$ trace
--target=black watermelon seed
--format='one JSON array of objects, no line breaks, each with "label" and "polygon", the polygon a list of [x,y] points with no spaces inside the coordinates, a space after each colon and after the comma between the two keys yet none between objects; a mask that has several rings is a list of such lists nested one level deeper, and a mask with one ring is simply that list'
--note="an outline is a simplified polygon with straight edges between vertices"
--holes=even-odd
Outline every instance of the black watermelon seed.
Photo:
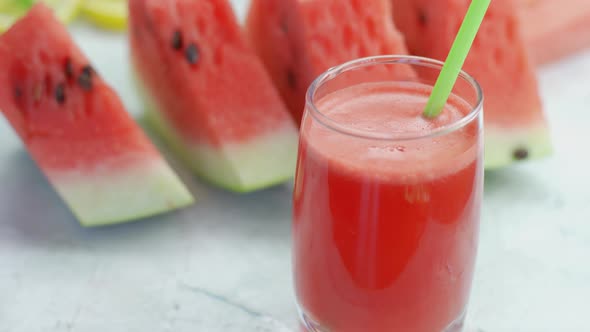
[{"label": "black watermelon seed", "polygon": [[58,84],[55,90],[54,94],[56,101],[60,104],[64,104],[66,99],[65,90],[65,86],[63,83],[59,83],[61,84]]},{"label": "black watermelon seed", "polygon": [[13,91],[14,97],[17,100],[19,100],[22,95],[22,89],[19,87],[15,87]]},{"label": "black watermelon seed", "polygon": [[514,151],[513,156],[515,160],[523,160],[528,158],[529,156],[529,151],[525,148],[519,148]]},{"label": "black watermelon seed", "polygon": [[65,63],[64,69],[66,77],[69,79],[72,79],[74,75],[74,70],[73,65],[71,59],[68,58]]},{"label": "black watermelon seed", "polygon": [[281,19],[280,24],[281,31],[286,34],[288,33],[289,29],[287,22],[287,20],[286,16]]},{"label": "black watermelon seed", "polygon": [[428,21],[427,15],[424,10],[419,10],[418,13],[418,21],[421,26],[424,27],[427,25]]},{"label": "black watermelon seed", "polygon": [[296,89],[297,83],[296,76],[293,70],[289,69],[287,72],[287,82],[290,88],[292,89]]},{"label": "black watermelon seed", "polygon": [[187,46],[187,47],[185,51],[185,56],[187,60],[190,64],[195,64],[198,62],[200,54],[199,55],[199,50],[196,44],[192,43]]},{"label": "black watermelon seed", "polygon": [[87,66],[84,66],[80,75],[78,78],[78,83],[82,89],[86,91],[90,91],[92,88],[92,76],[94,71],[90,65],[85,65]]},{"label": "black watermelon seed", "polygon": [[177,30],[173,33],[172,40],[171,44],[173,48],[173,49],[178,50],[182,49],[183,45],[182,35],[181,31]]},{"label": "black watermelon seed", "polygon": [[82,68],[82,74],[89,75],[87,76],[92,76],[94,74],[94,70],[91,65],[87,65]]}]

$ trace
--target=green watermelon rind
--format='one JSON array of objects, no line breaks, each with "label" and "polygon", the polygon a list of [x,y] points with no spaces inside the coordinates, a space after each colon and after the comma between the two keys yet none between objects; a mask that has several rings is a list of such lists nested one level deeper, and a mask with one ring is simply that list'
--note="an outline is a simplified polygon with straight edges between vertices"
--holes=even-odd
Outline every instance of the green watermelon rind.
[{"label": "green watermelon rind", "polygon": [[485,129],[485,166],[486,170],[495,170],[513,164],[516,160],[514,153],[519,149],[525,149],[528,153],[526,160],[533,160],[543,158],[549,156],[553,151],[550,134],[548,129],[545,125],[541,125],[527,129],[510,130],[494,127],[492,128],[488,125]]},{"label": "green watermelon rind", "polygon": [[201,145],[186,143],[175,131],[145,92],[142,84],[136,79],[136,87],[144,103],[145,111],[144,117],[146,124],[155,130],[166,142],[171,149],[198,177],[215,186],[237,193],[247,193],[279,185],[288,181],[294,177],[298,145],[298,134],[294,126],[285,126],[285,128],[278,128],[273,132],[244,143],[227,144],[223,148],[217,149]]},{"label": "green watermelon rind", "polygon": [[110,225],[133,221],[161,214],[192,205],[195,201],[192,195],[165,161],[159,157],[155,159],[147,160],[122,170],[112,170],[78,173],[74,171],[63,172],[59,171],[51,171],[48,175],[49,180],[83,227],[94,227]]}]

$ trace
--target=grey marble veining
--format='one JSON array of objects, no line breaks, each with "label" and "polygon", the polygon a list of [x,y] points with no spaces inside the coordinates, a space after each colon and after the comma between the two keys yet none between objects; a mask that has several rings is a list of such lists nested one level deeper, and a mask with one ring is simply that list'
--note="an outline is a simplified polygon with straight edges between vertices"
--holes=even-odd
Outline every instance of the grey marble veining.
[{"label": "grey marble veining", "polygon": [[[0,121],[0,332],[205,332],[296,331],[297,322],[292,287],[290,259],[290,184],[250,195],[235,195],[205,186],[186,173],[183,177],[199,195],[199,205],[176,213],[135,223],[99,229],[84,229],[79,226],[33,164],[4,120]],[[590,51],[541,70],[541,88],[552,127],[556,152],[551,158],[519,165],[487,175],[479,257],[468,319],[473,331],[500,332],[590,332],[589,303],[590,293],[590,60]],[[127,48],[122,35],[99,33],[81,24],[73,28],[75,36],[103,76],[117,88],[131,112],[136,115],[142,110],[128,75]]]}]

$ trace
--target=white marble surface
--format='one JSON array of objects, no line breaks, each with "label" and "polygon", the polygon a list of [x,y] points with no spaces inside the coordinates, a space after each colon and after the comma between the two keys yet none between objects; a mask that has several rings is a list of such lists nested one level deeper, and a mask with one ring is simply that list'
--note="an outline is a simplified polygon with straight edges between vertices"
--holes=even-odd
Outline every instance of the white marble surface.
[{"label": "white marble surface", "polygon": [[[166,216],[115,227],[88,230],[80,227],[27,156],[13,132],[2,118],[0,122],[0,322],[0,332],[203,332],[296,331],[296,321],[290,271],[290,185],[245,196],[234,195],[204,186],[188,175],[185,179],[200,196],[200,203],[189,209]],[[552,126],[556,150],[554,156],[546,160],[522,164],[487,176],[480,249],[469,317],[470,326],[488,332],[590,332],[590,106],[590,56],[589,52],[540,70],[543,97]],[[132,113],[139,114],[141,109],[129,79],[124,36],[115,34],[98,33],[84,24],[73,27],[75,36],[103,76],[117,88]]]}]

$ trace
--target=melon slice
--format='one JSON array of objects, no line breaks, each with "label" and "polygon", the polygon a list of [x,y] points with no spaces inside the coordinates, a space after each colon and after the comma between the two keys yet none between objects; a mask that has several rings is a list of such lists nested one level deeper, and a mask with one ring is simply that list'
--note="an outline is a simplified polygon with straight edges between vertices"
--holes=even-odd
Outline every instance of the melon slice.
[{"label": "melon slice", "polygon": [[[481,85],[484,91],[485,145],[485,164],[488,169],[498,168],[519,160],[537,158],[547,155],[551,150],[548,127],[543,113],[533,66],[525,45],[515,4],[512,0],[493,0],[464,66],[464,70],[475,77]],[[441,60],[445,60],[471,0],[392,0],[394,9],[394,18],[401,31],[405,34],[409,50],[413,54]]]},{"label": "melon slice", "polygon": [[130,0],[131,53],[139,84],[148,105],[148,118],[171,146],[191,165],[195,172],[207,181],[233,191],[246,192],[262,188],[285,181],[294,175],[297,145],[297,130],[287,110],[264,67],[246,41],[227,0],[173,0],[169,1],[151,0]]},{"label": "melon slice", "polygon": [[586,0],[519,0],[523,10],[523,28],[526,42],[536,63],[540,65],[555,61],[584,49],[590,47],[590,1]]},{"label": "melon slice", "polygon": [[[253,0],[246,23],[247,35],[272,77],[274,82],[288,106],[294,119],[299,123],[304,110],[306,90],[314,78],[331,67],[362,57],[395,54],[407,54],[403,38],[392,22],[390,2],[385,0]],[[409,75],[410,67],[399,67],[398,73],[391,73],[391,79],[397,75]]]},{"label": "melon slice", "polygon": [[127,0],[82,0],[81,9],[83,15],[95,24],[100,27],[112,30],[125,30],[127,26],[128,8]]},{"label": "melon slice", "polygon": [[87,59],[75,45],[65,28],[45,5],[39,4],[33,7],[26,16],[0,37],[0,87],[0,108],[26,146],[33,159],[84,226],[94,226],[131,220],[175,209],[192,203],[194,199],[147,138],[126,112],[118,96],[91,67]]},{"label": "melon slice", "polygon": [[17,20],[26,14],[26,13],[35,2],[41,2],[50,7],[61,21],[65,23],[70,23],[78,15],[80,0],[0,0],[0,32],[1,32],[7,29]]}]

